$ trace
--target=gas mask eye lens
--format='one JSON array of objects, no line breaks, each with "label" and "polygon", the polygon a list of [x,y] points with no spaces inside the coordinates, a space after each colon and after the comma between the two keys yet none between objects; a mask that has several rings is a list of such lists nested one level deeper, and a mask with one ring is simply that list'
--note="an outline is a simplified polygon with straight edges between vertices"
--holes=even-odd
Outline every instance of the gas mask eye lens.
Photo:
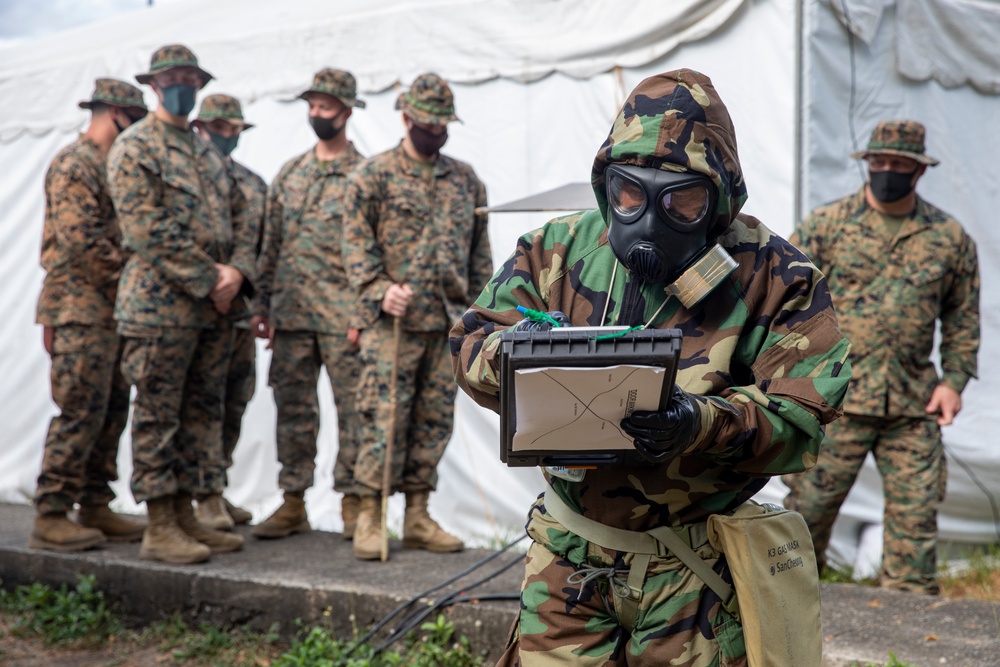
[{"label": "gas mask eye lens", "polygon": [[645,192],[640,185],[614,173],[609,180],[608,192],[611,205],[619,215],[626,218],[634,216],[643,209],[645,202]]},{"label": "gas mask eye lens", "polygon": [[681,224],[690,224],[699,222],[704,218],[708,211],[710,200],[710,194],[703,185],[678,190],[668,191],[660,196],[659,203],[663,214],[672,221]]}]

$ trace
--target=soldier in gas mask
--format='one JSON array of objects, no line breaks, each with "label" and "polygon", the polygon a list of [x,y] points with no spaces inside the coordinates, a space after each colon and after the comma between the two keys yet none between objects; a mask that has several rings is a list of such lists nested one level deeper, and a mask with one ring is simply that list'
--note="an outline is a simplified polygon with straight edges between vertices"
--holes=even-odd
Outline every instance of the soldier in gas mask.
[{"label": "soldier in gas mask", "polygon": [[540,323],[523,320],[517,306],[550,313],[554,320],[577,326],[632,326],[679,329],[683,333],[676,386],[664,411],[636,411],[620,425],[632,438],[642,461],[578,470],[544,469],[548,487],[530,509],[527,528],[531,538],[519,614],[500,665],[597,664],[608,665],[747,664],[744,634],[733,608],[671,551],[642,555],[629,545],[663,527],[677,535],[695,557],[731,584],[728,560],[707,538],[706,520],[741,506],[773,476],[802,470],[814,463],[824,425],[837,417],[850,374],[847,342],[838,332],[825,280],[804,255],[752,217],[739,212],[747,197],[731,118],[708,76],[680,69],[647,78],[628,96],[592,166],[592,182],[600,210],[560,217],[519,239],[516,249],[451,334],[456,380],[480,405],[498,410],[500,334],[509,328],[535,328]]}]

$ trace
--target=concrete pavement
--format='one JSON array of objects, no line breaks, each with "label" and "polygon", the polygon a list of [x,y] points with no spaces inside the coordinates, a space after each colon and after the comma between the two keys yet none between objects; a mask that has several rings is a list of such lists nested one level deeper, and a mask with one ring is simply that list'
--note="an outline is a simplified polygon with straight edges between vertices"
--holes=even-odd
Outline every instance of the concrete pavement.
[{"label": "concrete pavement", "polygon": [[[344,638],[366,629],[402,603],[487,558],[492,552],[471,549],[458,554],[437,554],[405,549],[393,542],[388,563],[357,561],[340,534],[319,531],[272,542],[253,539],[246,528],[239,529],[248,542],[240,553],[215,555],[205,565],[175,566],[138,559],[139,544],[115,544],[76,554],[59,554],[26,548],[34,511],[26,505],[0,504],[0,577],[5,588],[37,581],[53,586],[76,584],[76,574],[94,574],[99,589],[133,622],[146,623],[180,613],[188,622],[246,626],[262,631],[275,626],[286,638],[295,635],[298,619],[307,625],[325,624]],[[853,585],[827,584],[822,585],[822,616],[824,639],[824,667],[844,667],[886,664],[892,651],[899,661],[918,667],[992,667],[1000,665],[1000,602],[952,601]],[[456,627],[491,658],[497,657],[519,603],[484,599],[450,606],[445,611]],[[512,567],[469,593],[486,597],[518,592],[523,571],[522,557],[508,552],[426,598],[437,601],[472,584],[510,562]],[[396,627],[406,614],[402,614],[386,627]]]}]

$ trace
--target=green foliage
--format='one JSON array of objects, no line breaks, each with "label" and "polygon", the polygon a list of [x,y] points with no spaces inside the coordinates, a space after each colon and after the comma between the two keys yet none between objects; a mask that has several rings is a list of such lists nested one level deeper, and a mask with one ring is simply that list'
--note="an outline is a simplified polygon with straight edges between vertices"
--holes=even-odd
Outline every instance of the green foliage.
[{"label": "green foliage", "polygon": [[479,667],[482,663],[482,658],[473,654],[468,639],[463,636],[456,639],[454,625],[440,614],[435,621],[424,623],[420,629],[422,634],[418,636],[411,633],[408,637],[402,652],[391,649],[375,654],[375,649],[368,645],[354,646],[353,642],[337,639],[325,628],[317,627],[301,632],[288,651],[272,663],[273,667]]},{"label": "green foliage", "polygon": [[820,581],[823,583],[845,583],[872,586],[877,586],[879,582],[874,578],[855,578],[853,568],[849,567],[839,568],[832,565],[827,565],[820,574]]},{"label": "green foliage", "polygon": [[[866,663],[864,667],[918,667],[911,663],[899,660],[893,652],[889,651],[890,661],[883,666],[875,663]],[[853,663],[851,667],[862,667],[857,663]]]},{"label": "green foliage", "polygon": [[18,634],[41,637],[47,644],[73,642],[98,643],[121,630],[121,624],[114,616],[102,592],[95,590],[95,577],[79,575],[76,590],[69,590],[65,584],[54,590],[37,582],[29,586],[18,586],[13,592],[0,592],[0,609],[14,616],[12,631]]}]

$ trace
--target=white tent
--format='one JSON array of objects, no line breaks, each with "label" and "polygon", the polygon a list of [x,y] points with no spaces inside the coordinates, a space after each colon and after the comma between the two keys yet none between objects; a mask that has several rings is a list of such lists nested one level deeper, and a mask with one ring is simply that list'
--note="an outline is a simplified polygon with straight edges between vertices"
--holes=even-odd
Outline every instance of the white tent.
[{"label": "white tent", "polygon": [[[454,84],[458,114],[466,122],[454,128],[445,151],[474,165],[495,204],[572,182],[587,181],[592,160],[624,95],[645,76],[676,67],[691,67],[710,74],[734,117],[751,198],[745,210],[786,236],[803,209],[853,190],[861,180],[846,158],[852,147],[847,125],[850,82],[846,31],[826,3],[788,0],[637,0],[626,4],[604,0],[369,0],[363,4],[337,0],[220,0],[210,3],[185,0],[0,49],[0,310],[6,317],[0,360],[0,497],[26,499],[33,493],[48,417],[55,412],[48,394],[48,365],[33,312],[42,277],[37,258],[41,235],[43,175],[50,158],[84,126],[87,115],[75,107],[100,75],[129,79],[146,68],[151,51],[165,43],[188,44],[215,78],[204,93],[227,92],[243,99],[245,115],[258,126],[243,137],[234,156],[270,180],[285,160],[307,149],[314,140],[296,95],[322,66],[343,67],[355,73],[369,107],[354,114],[347,133],[366,156],[390,148],[403,130],[393,105],[399,88],[421,71],[436,71]],[[854,44],[857,102],[851,110],[859,133],[866,133],[880,116],[911,115],[931,125],[931,147],[945,162],[921,190],[960,217],[980,243],[981,257],[989,252],[986,171],[958,172],[970,159],[953,148],[966,144],[974,151],[987,142],[986,132],[960,142],[995,100],[970,89],[908,82],[895,73],[890,52],[894,23],[883,17],[870,47]],[[441,468],[441,483],[432,505],[444,524],[479,543],[519,533],[528,503],[540,489],[537,470],[507,469],[498,460],[498,418],[460,395],[455,434]],[[273,401],[265,380],[269,355],[260,347],[257,394],[249,407],[231,475],[231,498],[262,515],[277,505]],[[338,497],[329,489],[337,440],[330,388],[321,383],[322,419],[316,481],[306,500],[314,526],[339,529]],[[987,454],[982,383],[966,394],[967,411],[947,435],[980,470],[1000,468]],[[970,493],[963,505],[949,507],[941,525],[951,537],[989,539],[992,521],[984,499]],[[492,214],[490,234],[497,264],[506,257],[518,235],[544,222],[545,214]],[[966,123],[952,126],[923,103],[930,94],[941,101],[960,99]],[[122,479],[116,486],[123,508],[131,508],[129,440],[126,433],[119,459]],[[867,500],[849,519],[878,523],[878,514]],[[884,2],[847,2],[849,7],[881,8]],[[967,197],[958,197],[974,176],[980,181]],[[780,500],[780,483],[763,492]],[[981,364],[985,378],[990,366],[985,348]],[[984,265],[984,295],[989,295],[988,269]],[[921,0],[923,6],[954,4]],[[894,91],[883,100],[879,87]]]}]

